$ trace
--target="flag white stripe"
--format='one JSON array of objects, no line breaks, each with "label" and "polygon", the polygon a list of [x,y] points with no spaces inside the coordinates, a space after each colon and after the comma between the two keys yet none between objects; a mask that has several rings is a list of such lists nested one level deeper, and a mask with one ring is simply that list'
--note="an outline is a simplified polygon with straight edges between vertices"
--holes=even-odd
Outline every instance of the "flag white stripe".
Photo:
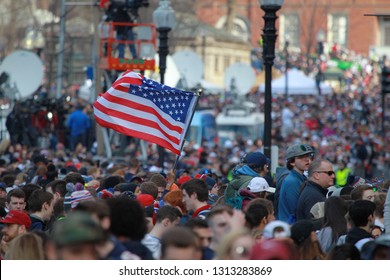
[{"label": "flag white stripe", "polygon": [[[186,125],[181,122],[179,122],[175,120],[168,114],[164,112],[157,106],[151,101],[145,98],[134,95],[129,93],[114,89],[115,88],[111,88],[106,92],[113,96],[137,103],[146,106],[150,107],[156,110],[160,116],[164,118],[172,124],[172,125],[177,126],[183,129]],[[122,108],[129,108],[126,106],[122,106]],[[96,101],[100,102],[101,97]],[[137,115],[139,112],[146,113],[142,111],[138,111]],[[121,104],[115,103],[111,103],[114,104],[119,105]],[[121,110],[120,111],[124,112],[125,109]],[[154,115],[153,114],[154,118],[158,118]],[[151,118],[147,118],[147,119],[152,120]],[[108,107],[111,108],[113,107]]]},{"label": "flag white stripe", "polygon": [[[123,120],[124,119],[114,117],[106,114],[95,108],[94,110],[94,114],[99,118],[107,122],[117,126],[121,126],[127,129],[138,131],[142,133],[149,134],[153,136],[153,137],[157,137],[166,141],[170,143],[176,149],[180,149],[180,145],[174,143],[169,139],[159,130],[151,127],[136,123]],[[175,136],[178,140],[179,138],[179,143],[181,143],[183,135],[177,135],[179,136]]]},{"label": "flag white stripe", "polygon": [[151,121],[152,121],[158,125],[163,130],[168,134],[176,138],[177,138],[181,137],[179,133],[166,127],[163,123],[161,123],[159,119],[153,114],[139,110],[134,109],[120,104],[111,102],[106,99],[103,97],[98,99],[98,103],[107,108],[109,108],[109,110],[115,110],[122,113],[126,114],[129,118],[134,117],[136,117]]}]

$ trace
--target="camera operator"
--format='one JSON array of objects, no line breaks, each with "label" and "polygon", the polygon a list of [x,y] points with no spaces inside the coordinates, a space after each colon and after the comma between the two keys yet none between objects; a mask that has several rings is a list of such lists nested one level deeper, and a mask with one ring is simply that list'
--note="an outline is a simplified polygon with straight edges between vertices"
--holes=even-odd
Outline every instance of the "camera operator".
[{"label": "camera operator", "polygon": [[24,132],[23,123],[21,117],[22,111],[22,107],[20,103],[15,103],[15,104],[12,110],[9,114],[6,119],[6,123],[5,124],[10,136],[11,145],[19,144],[22,143],[23,137],[23,130]]},{"label": "camera operator", "polygon": [[[105,10],[106,22],[121,23],[134,23],[135,21],[134,16],[131,12],[132,11],[130,3],[134,1],[122,0],[108,0],[106,1],[102,0],[101,5]],[[133,59],[138,58],[134,40],[135,40],[135,37],[132,26],[124,25],[115,25],[116,37],[117,40],[121,40],[134,41],[129,43],[129,49],[132,55]],[[124,58],[125,51],[125,47],[123,43],[119,43],[118,46],[119,58]]]}]

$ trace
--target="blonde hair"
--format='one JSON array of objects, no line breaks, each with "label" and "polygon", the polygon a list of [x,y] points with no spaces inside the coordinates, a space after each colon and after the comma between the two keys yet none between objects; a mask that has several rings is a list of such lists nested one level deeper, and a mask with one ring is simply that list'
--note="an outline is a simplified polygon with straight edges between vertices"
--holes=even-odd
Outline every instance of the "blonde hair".
[{"label": "blonde hair", "polygon": [[227,260],[231,259],[230,252],[232,248],[233,244],[238,238],[247,236],[251,238],[251,234],[250,231],[246,228],[240,228],[231,231],[225,235],[223,237],[218,244],[216,250],[216,259],[219,260]]},{"label": "blonde hair", "polygon": [[43,242],[42,238],[32,232],[28,232],[23,234],[16,237],[10,242],[9,247],[5,255],[5,260],[44,260],[45,258],[43,246]]}]

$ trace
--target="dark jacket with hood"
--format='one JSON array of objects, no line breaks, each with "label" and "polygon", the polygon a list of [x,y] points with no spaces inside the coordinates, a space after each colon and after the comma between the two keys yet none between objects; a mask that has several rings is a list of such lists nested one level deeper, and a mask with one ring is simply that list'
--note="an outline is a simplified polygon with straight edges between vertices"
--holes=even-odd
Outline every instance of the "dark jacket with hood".
[{"label": "dark jacket with hood", "polygon": [[348,233],[346,237],[346,243],[356,244],[359,240],[368,238],[372,238],[370,234],[365,230],[358,227],[352,227]]},{"label": "dark jacket with hood", "polygon": [[277,217],[278,213],[278,206],[280,194],[281,186],[285,178],[286,178],[290,171],[285,167],[278,167],[276,168],[275,179],[276,183],[275,186],[274,201],[274,205],[275,217]]},{"label": "dark jacket with hood", "polygon": [[255,177],[259,177],[259,174],[254,171],[249,166],[245,165],[240,165],[235,167],[232,173],[233,174],[233,178],[228,185],[225,191],[224,196],[224,201],[226,202],[231,198],[235,197],[236,193],[242,188],[246,188],[251,180]]}]

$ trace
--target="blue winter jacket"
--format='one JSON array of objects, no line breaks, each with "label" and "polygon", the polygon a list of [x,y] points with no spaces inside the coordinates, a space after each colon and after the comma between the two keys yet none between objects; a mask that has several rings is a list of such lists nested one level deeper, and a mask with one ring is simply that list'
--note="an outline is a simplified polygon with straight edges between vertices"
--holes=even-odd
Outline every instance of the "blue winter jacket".
[{"label": "blue winter jacket", "polygon": [[307,180],[306,176],[297,172],[296,170],[292,169],[283,182],[281,188],[278,207],[278,219],[286,222],[290,224],[295,223],[296,219],[296,213],[298,202],[299,196],[303,182]]}]

